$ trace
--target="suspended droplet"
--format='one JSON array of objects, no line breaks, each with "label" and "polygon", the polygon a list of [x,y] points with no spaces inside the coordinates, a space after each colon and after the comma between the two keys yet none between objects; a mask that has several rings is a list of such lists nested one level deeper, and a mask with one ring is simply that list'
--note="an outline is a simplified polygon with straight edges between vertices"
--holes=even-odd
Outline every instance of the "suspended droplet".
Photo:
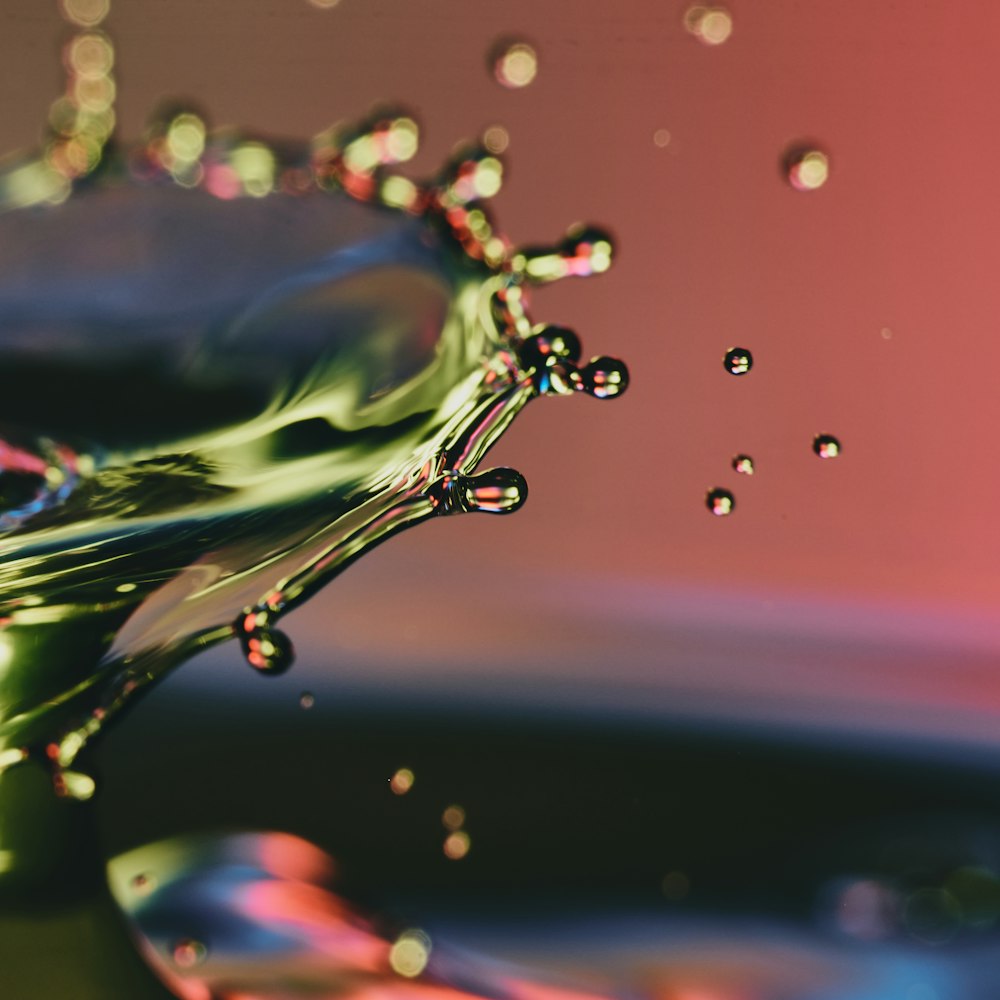
[{"label": "suspended droplet", "polygon": [[449,834],[444,843],[443,849],[445,856],[452,860],[459,860],[465,857],[469,852],[471,845],[471,840],[468,834],[462,830],[458,830]]},{"label": "suspended droplet", "polygon": [[315,703],[315,697],[313,693],[308,691],[305,691],[301,693],[299,700],[300,707],[306,710],[311,709]]},{"label": "suspended droplet", "polygon": [[389,785],[392,792],[399,796],[407,794],[413,786],[415,779],[414,773],[411,769],[403,767],[397,770],[389,780]]},{"label": "suspended droplet", "polygon": [[741,347],[733,347],[726,351],[724,358],[724,367],[730,373],[737,376],[745,375],[750,371],[753,365],[753,357],[750,351]]},{"label": "suspended droplet", "polygon": [[478,200],[491,198],[499,192],[503,178],[503,162],[484,145],[465,146],[457,151],[445,166],[438,187],[442,204],[446,207],[469,204]]},{"label": "suspended droplet", "polygon": [[826,153],[816,148],[797,146],[787,152],[783,161],[785,176],[793,188],[800,191],[811,191],[822,187],[829,178],[829,159]]},{"label": "suspended droplet", "polygon": [[495,154],[503,153],[508,147],[510,140],[508,131],[502,125],[494,125],[487,128],[483,134],[483,143],[487,150]]},{"label": "suspended droplet", "polygon": [[589,276],[607,271],[612,264],[614,252],[613,240],[608,232],[592,225],[578,224],[570,229],[560,243],[553,247],[527,247],[517,250],[511,258],[512,269],[534,283],[544,283],[557,280],[570,276]]},{"label": "suspended droplet", "polygon": [[627,390],[629,382],[629,374],[626,366],[621,360],[605,357],[599,357],[591,360],[581,371],[583,391],[595,398],[604,399],[617,397]]},{"label": "suspended droplet", "polygon": [[732,16],[725,8],[700,5],[693,5],[686,10],[684,17],[684,23],[687,30],[704,44],[712,46],[719,45],[727,41],[732,33],[733,25]]},{"label": "suspended droplet", "polygon": [[204,943],[194,939],[186,938],[175,943],[172,948],[171,953],[174,964],[180,968],[189,969],[201,964],[207,958],[208,950]]},{"label": "suspended droplet", "polygon": [[464,808],[458,805],[451,805],[445,809],[442,815],[442,822],[446,829],[453,831],[459,830],[465,824],[466,814]]},{"label": "suspended droplet", "polygon": [[504,39],[492,47],[490,55],[490,63],[494,76],[501,85],[511,89],[519,89],[527,86],[536,78],[538,67],[537,53],[532,45],[522,40]]},{"label": "suspended droplet", "polygon": [[727,516],[732,513],[735,507],[735,498],[731,492],[722,488],[713,488],[706,493],[706,505],[710,512],[716,516]]},{"label": "suspended droplet", "polygon": [[813,444],[813,449],[816,455],[824,459],[831,459],[839,457],[841,450],[841,445],[839,440],[832,435],[826,434],[819,434],[814,437]]},{"label": "suspended droplet", "polygon": [[755,473],[755,468],[753,459],[749,455],[743,454],[737,454],[732,460],[732,466],[733,470],[740,474],[751,476]]},{"label": "suspended droplet", "polygon": [[389,964],[397,974],[406,978],[415,978],[423,972],[428,962],[431,951],[431,939],[427,934],[418,929],[412,929],[403,932],[391,947],[389,955]]}]

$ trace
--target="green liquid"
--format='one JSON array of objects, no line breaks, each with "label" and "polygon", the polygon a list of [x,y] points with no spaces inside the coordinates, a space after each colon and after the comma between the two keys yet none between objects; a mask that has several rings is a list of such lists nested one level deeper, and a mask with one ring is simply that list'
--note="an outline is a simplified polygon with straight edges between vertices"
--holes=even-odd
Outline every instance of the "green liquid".
[{"label": "green liquid", "polygon": [[[570,331],[532,326],[524,310],[524,284],[605,269],[611,244],[599,230],[577,230],[558,247],[507,253],[481,208],[466,201],[469,173],[496,163],[475,150],[462,154],[435,185],[412,188],[408,212],[383,205],[373,165],[350,167],[351,151],[400,120],[349,134],[343,152],[272,151],[276,190],[267,196],[234,198],[218,184],[218,170],[247,147],[210,146],[203,158],[204,184],[130,177],[127,157],[114,158],[58,205],[22,207],[27,166],[0,178],[0,309],[0,703],[0,986],[20,997],[66,991],[65,976],[43,968],[26,943],[42,938],[61,953],[78,998],[162,996],[162,989],[135,957],[107,891],[93,829],[88,746],[126,707],[195,651],[237,636],[252,668],[278,673],[292,662],[291,643],[273,624],[371,547],[428,517],[472,511],[507,513],[522,505],[527,486],[513,470],[478,470],[484,455],[528,400],[541,393],[615,396],[628,385],[624,366],[603,357],[577,368],[579,345]],[[48,197],[51,167],[39,164],[41,199]]]}]

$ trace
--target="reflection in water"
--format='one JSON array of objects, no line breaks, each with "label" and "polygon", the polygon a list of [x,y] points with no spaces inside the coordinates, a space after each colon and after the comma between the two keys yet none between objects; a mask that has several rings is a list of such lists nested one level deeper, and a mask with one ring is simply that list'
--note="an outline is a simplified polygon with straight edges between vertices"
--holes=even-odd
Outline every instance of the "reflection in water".
[{"label": "reflection in water", "polygon": [[[663,882],[673,901],[666,913],[599,907],[582,915],[575,906],[540,917],[529,904],[520,912],[458,921],[439,907],[421,926],[411,926],[347,900],[329,888],[337,873],[337,863],[309,843],[285,833],[171,839],[118,856],[108,865],[115,896],[141,932],[149,958],[184,1000],[258,1000],[302,997],[434,1000],[487,997],[497,1000],[599,1000],[602,996],[657,1000],[914,1000],[980,1000],[976,978],[997,964],[980,948],[941,951],[948,939],[927,937],[927,928],[941,924],[925,890],[905,903],[889,884],[861,879],[829,887],[830,922],[797,927],[779,921],[707,914],[682,920],[672,915],[687,889],[684,874],[674,871]],[[953,901],[951,921],[961,923],[961,908]]]}]

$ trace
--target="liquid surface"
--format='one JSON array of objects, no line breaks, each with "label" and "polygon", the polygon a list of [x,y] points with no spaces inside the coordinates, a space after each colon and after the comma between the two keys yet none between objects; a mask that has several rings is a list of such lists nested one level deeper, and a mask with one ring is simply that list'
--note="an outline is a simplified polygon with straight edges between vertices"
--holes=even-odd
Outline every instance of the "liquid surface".
[{"label": "liquid surface", "polygon": [[[265,673],[287,670],[294,652],[274,621],[370,547],[427,517],[466,511],[511,512],[523,504],[527,485],[514,470],[477,471],[484,454],[528,400],[540,393],[616,396],[628,385],[624,366],[604,357],[578,368],[579,343],[569,330],[533,326],[525,312],[526,284],[605,269],[611,244],[599,229],[577,229],[557,246],[513,252],[497,232],[479,199],[498,190],[503,167],[485,148],[461,150],[434,183],[422,186],[382,171],[416,149],[416,125],[390,112],[306,146],[278,148],[231,136],[207,139],[199,118],[184,110],[155,129],[149,145],[103,164],[101,174],[52,193],[50,161],[26,165],[33,183],[0,178],[9,211],[0,215],[0,383],[4,505],[0,527],[0,647],[11,668],[0,679],[0,766],[14,764],[38,747],[62,771],[128,700],[198,648],[237,635],[250,665]],[[181,157],[193,128],[197,156]],[[60,779],[67,794],[88,785]]]}]

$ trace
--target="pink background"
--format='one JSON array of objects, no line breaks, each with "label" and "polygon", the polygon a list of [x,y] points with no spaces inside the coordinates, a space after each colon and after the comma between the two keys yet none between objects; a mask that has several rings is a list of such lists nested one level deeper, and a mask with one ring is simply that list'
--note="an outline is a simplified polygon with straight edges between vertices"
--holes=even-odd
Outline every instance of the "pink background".
[{"label": "pink background", "polygon": [[[121,134],[134,138],[159,98],[193,95],[216,124],[239,124],[268,134],[306,136],[383,100],[402,100],[424,124],[424,148],[413,170],[429,174],[457,141],[500,123],[510,134],[508,183],[495,203],[514,242],[544,243],[581,218],[608,225],[621,250],[612,273],[538,292],[534,316],[577,328],[587,352],[621,355],[631,366],[633,387],[618,403],[545,399],[530,406],[492,457],[525,473],[533,490],[526,509],[510,519],[471,517],[433,524],[392,542],[352,570],[288,623],[301,652],[288,691],[327,680],[388,691],[585,704],[824,727],[995,739],[1000,710],[998,369],[1000,160],[996,78],[1000,7],[988,2],[899,5],[848,0],[732,2],[733,37],[712,49],[683,28],[683,2],[573,0],[346,0],[326,11],[299,0],[115,0],[108,26],[117,44]],[[30,146],[61,83],[56,44],[69,33],[51,1],[7,0],[0,9],[0,115],[6,149]],[[539,77],[524,91],[502,89],[486,71],[485,52],[504,33],[530,38],[540,53]],[[831,153],[831,178],[818,192],[793,191],[778,169],[787,146],[812,138]],[[745,379],[726,376],[720,358],[733,343],[752,349],[756,366]],[[704,491],[718,484],[736,492],[736,513],[716,519],[704,507]],[[817,431],[841,437],[843,457],[824,463],[810,449]],[[728,466],[737,451],[753,455],[758,474],[740,478]],[[658,128],[672,137],[663,149],[652,142]]]}]

